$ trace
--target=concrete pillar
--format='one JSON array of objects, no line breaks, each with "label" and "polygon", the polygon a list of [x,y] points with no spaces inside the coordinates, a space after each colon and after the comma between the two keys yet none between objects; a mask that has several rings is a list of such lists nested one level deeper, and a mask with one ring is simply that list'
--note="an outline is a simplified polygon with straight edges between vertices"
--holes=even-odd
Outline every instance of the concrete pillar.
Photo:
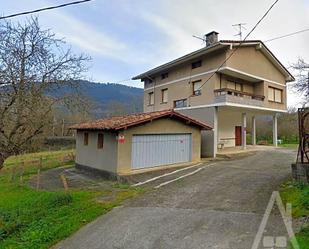
[{"label": "concrete pillar", "polygon": [[252,116],[252,132],[251,130],[252,138],[252,145],[256,145],[256,117],[254,116]]},{"label": "concrete pillar", "polygon": [[242,149],[246,149],[246,122],[247,124],[246,119],[246,113],[242,113]]},{"label": "concrete pillar", "polygon": [[214,119],[213,126],[213,138],[214,150],[213,148],[214,153],[214,157],[216,157],[217,152],[218,148],[218,107],[214,107],[214,117],[213,121]]},{"label": "concrete pillar", "polygon": [[278,144],[277,143],[278,138],[277,135],[277,114],[276,112],[273,116],[273,145],[277,147]]}]

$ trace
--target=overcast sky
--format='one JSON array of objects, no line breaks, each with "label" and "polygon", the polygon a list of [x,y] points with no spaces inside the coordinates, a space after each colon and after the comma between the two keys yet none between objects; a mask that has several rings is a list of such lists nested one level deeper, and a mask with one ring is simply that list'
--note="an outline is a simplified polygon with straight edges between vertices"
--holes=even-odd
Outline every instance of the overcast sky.
[{"label": "overcast sky", "polygon": [[[141,0],[94,0],[91,2],[37,14],[41,25],[45,28],[49,28],[60,37],[64,37],[72,46],[75,52],[85,52],[93,58],[88,76],[90,80],[101,82],[120,82],[129,86],[143,87],[139,81],[124,81],[146,70],[192,51],[196,50],[202,47],[201,41],[192,37],[192,35],[202,36],[209,31],[215,30],[219,32],[219,39],[237,39],[234,35],[238,32],[231,25],[239,22],[246,23],[247,32],[251,28],[275,0],[261,0],[257,1],[249,0],[159,0],[155,1]],[[265,40],[303,29],[309,28],[309,0],[280,0],[267,17],[249,38]],[[267,45],[284,65],[288,67],[299,58],[309,61],[309,32],[267,43]],[[68,2],[72,0],[9,0],[0,0],[2,15]],[[288,100],[289,106],[298,103],[298,98],[289,91]],[[22,21],[24,18],[15,18],[11,21]]]}]

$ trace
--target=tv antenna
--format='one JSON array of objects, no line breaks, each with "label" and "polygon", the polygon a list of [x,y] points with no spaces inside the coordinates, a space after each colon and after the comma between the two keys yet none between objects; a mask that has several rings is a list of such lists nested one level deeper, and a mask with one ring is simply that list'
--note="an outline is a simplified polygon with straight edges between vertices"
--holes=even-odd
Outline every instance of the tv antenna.
[{"label": "tv antenna", "polygon": [[206,36],[204,35],[203,37],[195,36],[197,35],[192,35],[193,37],[198,39],[201,40],[202,40],[202,44],[206,43]]},{"label": "tv antenna", "polygon": [[239,24],[235,24],[231,26],[239,28],[238,29],[238,34],[234,35],[237,36],[239,36],[240,40],[242,40],[242,35],[243,29],[247,30],[246,29],[245,27],[246,23],[237,23]]}]

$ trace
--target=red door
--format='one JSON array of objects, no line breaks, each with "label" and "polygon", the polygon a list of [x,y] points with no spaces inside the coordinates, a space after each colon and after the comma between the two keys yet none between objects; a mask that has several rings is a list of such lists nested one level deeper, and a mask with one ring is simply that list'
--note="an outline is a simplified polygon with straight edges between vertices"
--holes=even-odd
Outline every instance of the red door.
[{"label": "red door", "polygon": [[241,146],[242,140],[242,131],[241,126],[235,126],[235,145],[237,146]]}]

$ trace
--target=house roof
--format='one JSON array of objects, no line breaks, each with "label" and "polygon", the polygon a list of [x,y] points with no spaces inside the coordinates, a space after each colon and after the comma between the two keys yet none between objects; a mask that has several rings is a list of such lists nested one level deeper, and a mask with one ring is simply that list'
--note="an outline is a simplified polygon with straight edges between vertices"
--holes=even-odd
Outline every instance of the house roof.
[{"label": "house roof", "polygon": [[[192,60],[201,56],[220,49],[226,48],[230,46],[240,46],[240,40],[221,40],[217,42],[210,46],[200,49],[188,54],[154,68],[136,76],[131,79],[134,80],[150,77],[152,75],[168,69],[175,66],[190,60]],[[281,72],[285,76],[287,81],[294,81],[295,79],[291,73],[287,69],[275,56],[266,46],[261,40],[247,40],[242,42],[241,46],[255,46],[259,45],[261,50],[268,59],[273,62],[273,63]]]},{"label": "house roof", "polygon": [[189,125],[193,125],[199,127],[200,129],[211,130],[212,127],[204,123],[191,118],[173,110],[169,108],[169,110],[158,111],[154,112],[142,113],[129,115],[112,117],[84,123],[74,125],[70,127],[71,129],[82,130],[119,130],[138,125],[157,119],[167,117],[179,120]]}]

